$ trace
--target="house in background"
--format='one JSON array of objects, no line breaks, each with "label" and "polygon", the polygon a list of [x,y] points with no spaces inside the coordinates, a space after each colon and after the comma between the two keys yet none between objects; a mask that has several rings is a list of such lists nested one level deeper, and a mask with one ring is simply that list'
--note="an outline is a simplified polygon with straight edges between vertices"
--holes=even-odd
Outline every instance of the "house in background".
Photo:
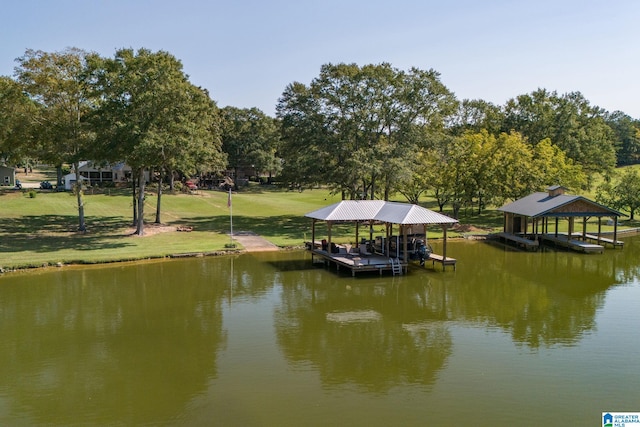
[{"label": "house in background", "polygon": [[14,186],[16,182],[15,173],[15,168],[0,165],[0,185],[5,186]]},{"label": "house in background", "polygon": [[[117,163],[113,165],[110,164],[100,165],[90,161],[83,161],[79,163],[79,174],[82,179],[89,182],[90,185],[98,185],[106,183],[125,183],[131,181],[132,171],[131,167],[122,162]],[[65,190],[71,190],[76,181],[76,177],[75,173],[71,173],[64,176]],[[145,171],[145,179],[149,183],[149,173]]]}]

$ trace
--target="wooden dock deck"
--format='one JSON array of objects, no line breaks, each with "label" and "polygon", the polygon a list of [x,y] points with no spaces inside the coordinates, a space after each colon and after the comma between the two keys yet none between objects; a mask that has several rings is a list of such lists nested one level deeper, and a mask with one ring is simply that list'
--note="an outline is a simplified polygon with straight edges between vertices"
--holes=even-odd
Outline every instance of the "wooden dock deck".
[{"label": "wooden dock deck", "polygon": [[[312,255],[312,262],[318,262],[318,260],[326,265],[334,264],[338,272],[342,268],[349,269],[354,277],[356,273],[365,272],[378,272],[381,276],[384,272],[391,271],[394,275],[408,272],[408,264],[399,259],[390,258],[387,256],[379,254],[361,254],[357,252],[343,253],[330,253],[321,249],[313,248],[311,244],[307,244],[308,249]],[[457,260],[453,258],[431,253],[425,261],[431,261],[434,269],[436,263],[442,264],[444,272],[446,266],[453,266],[455,271]]]},{"label": "wooden dock deck", "polygon": [[[377,271],[381,275],[386,271],[394,271],[394,265],[390,257],[372,254],[370,255],[364,255],[356,253],[332,253],[319,249],[311,249],[312,258],[312,262],[315,262],[316,257],[326,264],[333,263],[338,271],[342,267],[350,270],[353,276],[359,272],[373,272]],[[407,264],[400,261],[401,269],[406,272]]]},{"label": "wooden dock deck", "polygon": [[516,246],[521,247],[527,250],[537,250],[539,247],[539,240],[532,240],[522,236],[516,234],[504,232],[501,232],[494,235],[499,238],[516,244]]},{"label": "wooden dock deck", "polygon": [[609,238],[601,237],[603,236],[598,237],[597,235],[587,234],[583,235],[582,233],[574,233],[573,235],[574,239],[583,237],[588,240],[596,243],[597,244],[608,244],[615,248],[624,246],[624,242],[619,240],[614,240]]},{"label": "wooden dock deck", "polygon": [[435,263],[437,262],[442,264],[443,270],[444,271],[446,266],[448,265],[453,266],[454,271],[456,270],[456,266],[457,260],[453,258],[449,257],[444,258],[442,255],[434,254],[435,253],[430,253],[428,259],[426,260],[431,261],[432,261],[432,265],[434,269],[435,267]]},{"label": "wooden dock deck", "polygon": [[574,250],[586,253],[604,253],[604,246],[596,244],[590,243],[572,238],[570,239],[567,235],[559,234],[557,236],[553,234],[540,234],[539,238],[545,241],[552,243],[557,246],[562,246]]}]

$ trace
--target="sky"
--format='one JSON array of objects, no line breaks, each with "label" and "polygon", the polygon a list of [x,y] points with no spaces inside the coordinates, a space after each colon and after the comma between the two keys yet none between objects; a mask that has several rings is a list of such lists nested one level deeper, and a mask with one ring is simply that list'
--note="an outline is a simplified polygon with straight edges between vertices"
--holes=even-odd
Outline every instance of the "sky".
[{"label": "sky", "polygon": [[502,106],[510,99],[542,88],[562,94],[578,91],[592,104],[611,112],[618,110],[640,120],[640,0],[515,0],[509,1],[487,0],[296,0],[0,0],[0,75],[13,76],[17,59],[28,49],[56,52],[73,46],[111,58],[121,48],[164,50],[178,58],[193,84],[206,88],[219,107],[258,108],[268,115],[275,116],[275,107],[285,88],[294,81],[309,85],[319,74],[321,65],[329,63],[355,63],[361,66],[386,62],[401,71],[414,67],[439,71],[441,82],[460,99],[481,99]]}]

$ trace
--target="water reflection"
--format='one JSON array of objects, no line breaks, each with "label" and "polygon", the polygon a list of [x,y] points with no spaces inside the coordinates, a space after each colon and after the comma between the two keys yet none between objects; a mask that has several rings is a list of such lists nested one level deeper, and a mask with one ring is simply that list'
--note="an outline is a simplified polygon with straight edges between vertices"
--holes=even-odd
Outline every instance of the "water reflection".
[{"label": "water reflection", "polygon": [[426,294],[433,290],[426,286],[421,287],[422,295],[407,295],[407,287],[391,279],[391,283],[322,286],[306,285],[305,279],[283,285],[282,301],[274,316],[277,339],[286,356],[292,363],[311,362],[319,371],[324,383],[329,386],[347,383],[356,384],[369,391],[384,392],[398,384],[411,383],[426,385],[432,384],[451,351],[452,341],[446,326],[441,320],[441,307],[428,304]]},{"label": "water reflection", "polygon": [[[418,268],[402,277],[362,275],[355,278],[312,265],[309,256],[303,251],[68,269],[43,273],[10,275],[0,278],[0,409],[0,423],[69,425],[81,420],[87,424],[184,424],[187,419],[211,419],[212,414],[227,410],[227,421],[248,418],[262,421],[267,407],[275,414],[290,413],[304,420],[308,413],[298,413],[289,405],[273,407],[274,403],[295,400],[302,409],[321,411],[306,402],[345,395],[370,398],[387,410],[398,406],[392,396],[418,391],[420,399],[434,399],[429,406],[396,408],[399,416],[448,407],[467,396],[466,407],[473,407],[474,398],[486,392],[486,380],[478,381],[477,389],[461,379],[459,389],[451,365],[465,372],[476,372],[475,357],[460,354],[471,349],[487,356],[501,346],[500,356],[525,378],[527,366],[542,359],[525,359],[521,354],[571,350],[583,345],[586,336],[595,335],[608,294],[618,285],[632,284],[639,277],[638,238],[627,239],[625,250],[607,250],[602,256],[563,252],[525,253],[477,242],[450,242],[449,250],[458,260],[457,272]],[[499,383],[508,395],[526,386]],[[541,380],[528,390],[529,397],[548,385]],[[530,407],[530,400],[514,403],[513,407]],[[576,373],[576,378],[591,375],[591,370]],[[365,399],[357,401],[363,409],[371,403]],[[602,365],[589,359],[586,367]],[[540,373],[550,370],[548,366],[538,367]]]},{"label": "water reflection", "polygon": [[[141,424],[170,419],[180,413],[187,400],[207,387],[207,379],[216,376],[216,353],[224,346],[225,338],[219,301],[226,287],[202,279],[227,274],[222,263],[189,263],[189,268],[179,263],[160,263],[66,271],[46,275],[46,281],[37,280],[41,275],[17,276],[3,281],[0,294],[1,318],[0,387],[14,413],[23,413],[27,423],[44,423],[71,424],[81,419],[85,422]],[[201,286],[184,286],[187,282]],[[83,418],[90,413],[93,419]]]}]

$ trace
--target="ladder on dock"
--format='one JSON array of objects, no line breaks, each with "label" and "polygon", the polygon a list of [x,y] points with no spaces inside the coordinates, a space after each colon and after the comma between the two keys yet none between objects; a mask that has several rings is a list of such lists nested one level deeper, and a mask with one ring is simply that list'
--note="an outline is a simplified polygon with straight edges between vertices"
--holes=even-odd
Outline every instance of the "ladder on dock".
[{"label": "ladder on dock", "polygon": [[392,272],[395,277],[396,274],[401,275],[402,275],[402,265],[399,259],[397,258],[390,258],[391,265],[392,269]]}]

